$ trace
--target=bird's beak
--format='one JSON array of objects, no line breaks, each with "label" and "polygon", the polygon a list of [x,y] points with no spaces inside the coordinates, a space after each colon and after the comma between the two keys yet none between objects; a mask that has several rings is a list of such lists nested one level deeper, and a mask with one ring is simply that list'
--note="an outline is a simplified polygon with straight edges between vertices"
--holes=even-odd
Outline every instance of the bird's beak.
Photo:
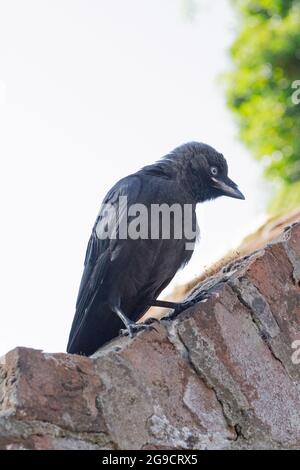
[{"label": "bird's beak", "polygon": [[213,187],[219,190],[222,194],[227,196],[230,197],[239,199],[244,200],[245,198],[241,191],[239,190],[237,185],[231,180],[227,177],[223,180],[212,177],[213,185]]}]

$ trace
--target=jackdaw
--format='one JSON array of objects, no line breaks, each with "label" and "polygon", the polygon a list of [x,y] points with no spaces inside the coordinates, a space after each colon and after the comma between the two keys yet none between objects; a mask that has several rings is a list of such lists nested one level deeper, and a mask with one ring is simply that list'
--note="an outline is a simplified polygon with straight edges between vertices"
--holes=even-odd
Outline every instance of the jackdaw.
[{"label": "jackdaw", "polygon": [[[170,282],[179,269],[183,267],[191,258],[198,231],[195,208],[197,204],[223,195],[239,199],[245,198],[236,185],[228,176],[227,163],[223,155],[210,146],[203,143],[193,142],[180,146],[155,163],[147,166],[117,182],[105,197],[91,234],[86,253],[84,268],[76,305],[76,311],[69,337],[67,352],[87,355],[91,355],[102,345],[118,335],[123,325],[131,337],[134,332],[153,327],[146,323],[136,323],[151,306],[172,307],[176,314],[189,306],[188,301],[179,304],[157,300],[160,293]],[[160,221],[149,219],[149,214],[154,208],[163,206],[169,208],[176,207],[181,209],[181,221],[175,221],[175,213],[169,211],[169,230],[161,226],[163,211],[159,212]],[[142,212],[142,208],[146,208],[147,218],[137,221],[135,217]],[[184,219],[185,209],[189,209],[187,221]],[[131,223],[136,230],[129,231]],[[188,224],[190,230],[184,231]]]}]

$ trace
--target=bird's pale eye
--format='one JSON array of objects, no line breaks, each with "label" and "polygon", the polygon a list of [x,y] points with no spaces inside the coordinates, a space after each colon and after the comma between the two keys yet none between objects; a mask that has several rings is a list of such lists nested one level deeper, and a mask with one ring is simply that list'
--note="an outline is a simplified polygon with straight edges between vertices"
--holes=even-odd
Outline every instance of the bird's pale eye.
[{"label": "bird's pale eye", "polygon": [[211,173],[213,176],[217,176],[218,172],[218,171],[217,167],[213,167],[215,166],[211,167]]}]

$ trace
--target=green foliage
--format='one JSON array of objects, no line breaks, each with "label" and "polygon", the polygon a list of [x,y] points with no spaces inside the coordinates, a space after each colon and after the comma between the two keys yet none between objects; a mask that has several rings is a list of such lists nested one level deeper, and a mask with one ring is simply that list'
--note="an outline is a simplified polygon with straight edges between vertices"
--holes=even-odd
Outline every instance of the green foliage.
[{"label": "green foliage", "polygon": [[264,162],[266,175],[276,181],[278,192],[271,205],[272,212],[280,210],[284,207],[289,208],[300,203],[300,104],[293,103],[292,97],[296,90],[292,88],[293,81],[300,80],[300,0],[232,0],[239,13],[241,27],[237,38],[232,46],[231,51],[234,66],[227,78],[227,96],[229,105],[236,114],[241,138],[251,150],[254,156]]},{"label": "green foliage", "polygon": [[270,212],[276,214],[283,214],[298,206],[299,208],[300,199],[299,194],[300,196],[300,181],[295,181],[292,185],[284,183],[281,184],[271,202],[269,206]]}]

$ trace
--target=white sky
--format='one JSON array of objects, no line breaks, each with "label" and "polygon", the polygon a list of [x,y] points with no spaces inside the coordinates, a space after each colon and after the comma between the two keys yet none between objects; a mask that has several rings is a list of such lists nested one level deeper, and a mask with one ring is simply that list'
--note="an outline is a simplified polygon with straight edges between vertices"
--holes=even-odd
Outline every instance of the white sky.
[{"label": "white sky", "polygon": [[204,205],[198,210],[202,240],[190,264],[174,282],[181,282],[199,273],[203,266],[220,256],[263,220],[265,197],[258,167],[234,136],[236,132],[231,114],[226,110],[221,81],[216,78],[231,65],[225,51],[234,36],[232,11],[228,0],[202,1],[196,19],[192,22],[183,17],[181,1],[175,0],[0,0],[0,145],[1,165],[0,188],[1,214],[1,307],[0,354],[18,345],[53,351],[64,351],[73,314],[87,242],[103,196],[116,180],[157,159],[179,144],[192,140],[204,141],[223,152],[229,163],[230,174],[247,197],[246,202],[225,198]]}]

